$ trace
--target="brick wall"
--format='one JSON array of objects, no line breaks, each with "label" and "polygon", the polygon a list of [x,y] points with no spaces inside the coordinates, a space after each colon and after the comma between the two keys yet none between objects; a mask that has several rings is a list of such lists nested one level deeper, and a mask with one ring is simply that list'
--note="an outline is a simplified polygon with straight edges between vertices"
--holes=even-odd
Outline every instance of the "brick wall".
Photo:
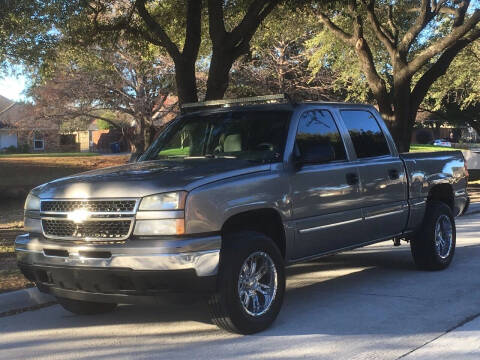
[{"label": "brick wall", "polygon": [[[57,130],[36,130],[35,132],[31,130],[17,130],[17,141],[20,148],[27,145],[30,152],[59,152],[63,150],[60,144],[60,136]],[[43,148],[41,151],[40,149],[36,150],[34,148],[34,138],[38,140],[43,140]]]}]

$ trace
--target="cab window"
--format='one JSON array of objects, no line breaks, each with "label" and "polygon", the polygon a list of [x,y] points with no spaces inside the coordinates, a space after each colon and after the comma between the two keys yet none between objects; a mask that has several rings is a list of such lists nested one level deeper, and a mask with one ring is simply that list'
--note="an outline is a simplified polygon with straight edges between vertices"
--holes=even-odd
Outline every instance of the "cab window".
[{"label": "cab window", "polygon": [[373,114],[368,111],[358,110],[345,110],[341,112],[343,120],[351,138],[357,157],[358,158],[365,158],[389,155],[390,153],[386,138]]},{"label": "cab window", "polygon": [[325,110],[314,110],[304,112],[301,116],[296,135],[296,142],[297,150],[303,157],[309,157],[315,152],[324,151],[326,146],[333,151],[333,157],[332,161],[343,161],[347,159],[343,141],[331,113]]}]

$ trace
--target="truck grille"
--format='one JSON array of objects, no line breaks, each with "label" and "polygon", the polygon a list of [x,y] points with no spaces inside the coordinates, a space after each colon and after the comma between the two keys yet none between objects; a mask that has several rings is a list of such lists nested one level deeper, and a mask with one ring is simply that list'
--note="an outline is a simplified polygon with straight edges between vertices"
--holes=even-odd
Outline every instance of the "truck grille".
[{"label": "truck grille", "polygon": [[114,199],[82,200],[41,200],[41,217],[44,236],[51,239],[71,240],[102,241],[121,241],[125,240],[129,237],[132,230],[136,208],[138,200],[132,199]]},{"label": "truck grille", "polygon": [[127,238],[130,232],[132,220],[123,220],[113,221],[109,220],[101,221],[88,221],[84,223],[77,224],[69,220],[47,220],[43,219],[42,222],[43,230],[46,236],[61,238],[73,238],[82,239],[87,238],[102,239],[112,239],[119,240]]},{"label": "truck grille", "polygon": [[136,200],[93,200],[53,201],[49,200],[41,202],[41,212],[56,212],[65,213],[73,211],[77,209],[84,209],[90,212],[132,212],[135,210]]}]

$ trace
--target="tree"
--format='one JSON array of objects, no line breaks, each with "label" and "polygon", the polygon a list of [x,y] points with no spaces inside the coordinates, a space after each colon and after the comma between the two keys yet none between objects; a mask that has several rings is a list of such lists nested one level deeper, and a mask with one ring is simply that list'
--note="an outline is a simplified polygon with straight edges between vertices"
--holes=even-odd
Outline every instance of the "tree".
[{"label": "tree", "polygon": [[9,66],[9,62],[17,64],[21,64],[30,65],[34,63],[38,64],[39,60],[49,57],[56,41],[56,34],[51,31],[51,23],[45,20],[44,16],[48,13],[60,13],[55,2],[0,0],[0,64],[4,69]]},{"label": "tree", "polygon": [[51,69],[52,73],[37,81],[42,82],[32,88],[31,93],[36,103],[37,117],[60,121],[75,119],[76,123],[100,119],[118,128],[134,127],[133,133],[125,132],[127,139],[131,142],[134,152],[143,152],[152,140],[155,133],[154,119],[160,118],[173,109],[176,104],[167,104],[167,100],[172,93],[173,87],[173,65],[168,56],[163,56],[146,44],[137,44],[133,48],[118,42],[114,48],[104,48],[97,46],[82,48],[71,48],[65,47],[60,50]]},{"label": "tree", "polygon": [[271,93],[287,93],[296,99],[323,100],[330,100],[342,98],[342,94],[336,94],[332,86],[334,75],[330,68],[323,67],[313,74],[309,66],[311,51],[307,49],[305,45],[320,29],[320,25],[312,11],[296,11],[289,6],[281,5],[274,10],[261,26],[252,40],[251,45],[251,51],[239,61],[234,64],[227,96],[241,96],[261,95]]},{"label": "tree", "polygon": [[[154,45],[163,48],[171,58],[175,67],[176,87],[180,103],[198,101],[198,91],[196,81],[196,66],[202,41],[206,41],[202,29],[202,17],[205,12],[203,6],[204,1],[194,0],[185,0],[173,2],[165,1],[154,2],[145,0],[126,0],[114,5],[108,0],[88,1],[81,15],[83,20],[73,33],[73,37],[80,32],[85,33],[86,25],[92,22],[94,26],[86,33],[103,36],[107,31],[121,37],[124,33],[137,36]],[[230,69],[237,59],[248,52],[251,39],[262,22],[281,0],[261,0],[239,1],[207,0],[208,22],[208,39],[211,43],[211,51],[208,57],[209,66],[206,93],[206,100],[222,98],[228,86]],[[176,32],[168,31],[177,26]],[[243,11],[244,15],[239,17],[238,14]],[[176,20],[172,26],[172,17]],[[184,33],[183,37],[177,34]]]},{"label": "tree", "polygon": [[480,134],[480,84],[478,80],[480,72],[480,43],[474,42],[461,51],[451,64],[448,72],[434,83],[431,90],[425,99],[422,105],[422,109],[438,114],[451,124],[459,126],[468,125],[472,127]]},{"label": "tree", "polygon": [[[378,105],[381,114],[388,122],[400,151],[409,151],[411,134],[418,109],[434,82],[445,73],[456,56],[461,50],[480,37],[480,10],[470,10],[470,0],[448,2],[433,0],[387,2],[371,0],[352,0],[343,5],[318,11],[318,18],[329,31],[355,52],[358,64]],[[386,61],[387,66],[381,66],[380,58]],[[373,48],[381,49],[374,53]]]}]

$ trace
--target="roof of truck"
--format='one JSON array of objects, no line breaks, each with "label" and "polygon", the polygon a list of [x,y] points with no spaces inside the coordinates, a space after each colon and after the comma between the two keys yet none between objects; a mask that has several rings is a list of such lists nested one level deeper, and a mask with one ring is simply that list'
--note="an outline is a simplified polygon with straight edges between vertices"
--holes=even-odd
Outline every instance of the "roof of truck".
[{"label": "roof of truck", "polygon": [[216,107],[201,107],[193,111],[184,113],[184,115],[189,115],[196,114],[194,115],[209,114],[236,111],[293,111],[300,107],[314,106],[339,107],[346,108],[344,107],[353,108],[371,108],[374,106],[369,104],[364,104],[340,102],[329,102],[307,101],[296,103],[293,104],[289,103],[256,104],[240,105],[236,105]]}]

